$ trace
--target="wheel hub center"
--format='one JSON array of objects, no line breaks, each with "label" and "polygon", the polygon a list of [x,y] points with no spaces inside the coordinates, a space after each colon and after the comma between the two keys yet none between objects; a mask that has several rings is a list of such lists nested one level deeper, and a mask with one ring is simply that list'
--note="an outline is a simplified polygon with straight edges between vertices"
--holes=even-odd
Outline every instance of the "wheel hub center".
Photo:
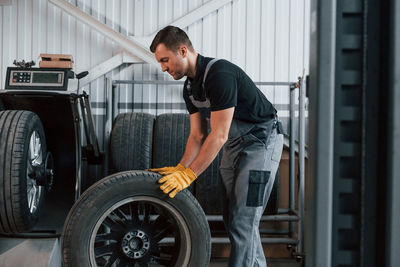
[{"label": "wheel hub center", "polygon": [[136,250],[141,246],[141,240],[137,238],[133,238],[130,242],[130,244],[129,245],[131,249]]},{"label": "wheel hub center", "polygon": [[130,231],[124,235],[122,239],[121,246],[123,253],[128,257],[132,259],[139,259],[141,258],[149,251],[150,247],[150,240],[146,233],[140,230],[133,230],[135,231]]}]

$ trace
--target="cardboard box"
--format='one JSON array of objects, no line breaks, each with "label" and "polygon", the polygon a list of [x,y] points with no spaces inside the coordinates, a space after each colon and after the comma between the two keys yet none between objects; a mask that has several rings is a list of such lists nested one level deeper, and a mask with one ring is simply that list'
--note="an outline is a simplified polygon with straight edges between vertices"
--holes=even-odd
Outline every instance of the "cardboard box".
[{"label": "cardboard box", "polygon": [[72,69],[73,67],[73,60],[72,55],[64,54],[40,54],[41,60],[39,63],[39,67],[42,68],[68,68]]}]

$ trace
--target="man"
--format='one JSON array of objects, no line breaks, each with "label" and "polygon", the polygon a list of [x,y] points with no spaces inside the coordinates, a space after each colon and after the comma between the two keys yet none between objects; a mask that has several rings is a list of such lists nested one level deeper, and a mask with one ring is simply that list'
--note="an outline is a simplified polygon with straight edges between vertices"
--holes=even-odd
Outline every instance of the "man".
[{"label": "man", "polygon": [[[176,81],[187,76],[183,90],[183,96],[190,115],[190,132],[183,157],[177,167],[167,167],[151,170],[164,175],[158,182],[163,184],[159,187],[172,198],[180,191],[187,187],[210,165],[223,147],[220,171],[224,187],[224,222],[229,234],[232,247],[228,266],[242,267],[267,266],[263,251],[259,233],[259,222],[271,192],[282,151],[283,139],[280,122],[278,122],[275,109],[244,71],[237,66],[225,60],[220,60],[204,57],[195,51],[186,33],[177,27],[168,26],[157,33],[150,47],[161,67],[163,72],[167,71]],[[207,135],[207,122],[209,120],[211,131]]]}]

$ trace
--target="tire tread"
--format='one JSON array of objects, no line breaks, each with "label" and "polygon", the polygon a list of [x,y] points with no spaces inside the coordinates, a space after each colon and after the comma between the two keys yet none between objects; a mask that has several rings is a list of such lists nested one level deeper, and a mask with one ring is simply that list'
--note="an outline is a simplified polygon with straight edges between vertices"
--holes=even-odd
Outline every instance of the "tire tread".
[{"label": "tire tread", "polygon": [[111,136],[110,148],[111,156],[111,165],[114,172],[138,169],[141,170],[150,168],[151,164],[152,150],[152,140],[153,132],[154,116],[146,113],[124,113],[118,115],[115,119]]}]

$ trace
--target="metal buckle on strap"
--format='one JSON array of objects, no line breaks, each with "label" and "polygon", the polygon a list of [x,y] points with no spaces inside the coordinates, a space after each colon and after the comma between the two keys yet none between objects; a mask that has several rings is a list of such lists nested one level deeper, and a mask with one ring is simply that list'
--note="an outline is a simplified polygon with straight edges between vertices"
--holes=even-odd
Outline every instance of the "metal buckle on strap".
[{"label": "metal buckle on strap", "polygon": [[274,127],[274,128],[278,128],[277,129],[278,134],[284,134],[284,131],[283,126],[281,122],[282,121],[276,120]]}]

